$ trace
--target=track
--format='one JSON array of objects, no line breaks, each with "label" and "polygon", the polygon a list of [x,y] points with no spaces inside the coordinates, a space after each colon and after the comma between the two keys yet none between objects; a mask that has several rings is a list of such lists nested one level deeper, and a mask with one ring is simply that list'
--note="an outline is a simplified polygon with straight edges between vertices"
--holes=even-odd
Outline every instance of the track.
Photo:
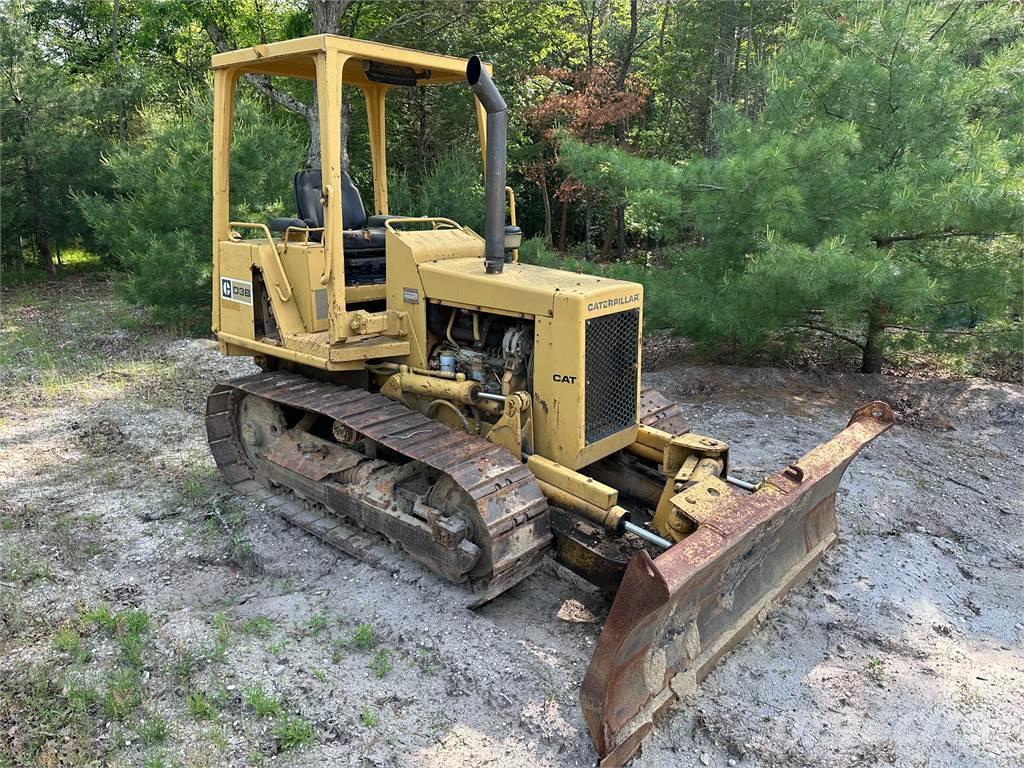
[{"label": "track", "polygon": [[248,394],[297,411],[327,417],[375,443],[450,478],[468,498],[487,531],[473,540],[479,547],[488,547],[485,560],[492,565],[488,573],[469,578],[467,606],[476,606],[486,602],[525,578],[538,566],[551,541],[547,503],[531,472],[522,462],[483,438],[458,432],[381,395],[309,379],[295,373],[263,373],[218,384],[208,398],[206,422],[210,449],[225,480],[235,489],[267,504],[289,521],[349,554],[374,564],[389,564],[396,561],[393,550],[365,527],[386,535],[430,567],[419,548],[432,546],[443,555],[448,554],[431,542],[429,526],[392,510],[361,506],[343,486],[327,481],[313,483],[267,461],[252,462],[243,445],[238,422],[239,403]]}]

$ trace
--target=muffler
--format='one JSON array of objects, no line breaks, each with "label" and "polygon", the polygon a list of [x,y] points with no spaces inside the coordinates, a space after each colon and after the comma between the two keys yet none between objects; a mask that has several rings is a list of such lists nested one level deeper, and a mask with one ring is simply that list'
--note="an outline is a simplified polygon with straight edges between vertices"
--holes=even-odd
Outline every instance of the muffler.
[{"label": "muffler", "polygon": [[505,198],[507,154],[507,105],[485,68],[479,56],[473,55],[468,61],[466,73],[467,81],[487,113],[486,124],[486,149],[485,188],[486,210],[485,233],[485,271],[491,275],[503,272],[505,240]]}]

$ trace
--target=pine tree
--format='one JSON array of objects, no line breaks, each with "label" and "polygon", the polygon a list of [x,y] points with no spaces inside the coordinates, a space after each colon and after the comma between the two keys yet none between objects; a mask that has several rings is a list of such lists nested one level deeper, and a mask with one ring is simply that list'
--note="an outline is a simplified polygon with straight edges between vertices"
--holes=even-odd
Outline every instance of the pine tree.
[{"label": "pine tree", "polygon": [[[102,247],[116,258],[127,273],[121,286],[129,299],[152,309],[156,320],[199,331],[207,324],[210,298],[212,202],[210,180],[212,120],[212,100],[208,92],[193,93],[191,108],[181,119],[170,119],[153,110],[141,113],[142,138],[115,148],[106,159],[116,190],[112,196],[78,194],[77,203]],[[290,184],[292,174],[301,164],[303,142],[298,132],[271,117],[252,100],[241,96],[236,103],[231,156],[231,211],[233,220],[264,221],[270,216],[294,214],[294,204]]]},{"label": "pine tree", "polygon": [[[1019,81],[1019,63],[1024,57],[1024,22],[1011,8],[1002,5],[906,1],[883,4],[854,2],[802,5],[790,40],[766,68],[766,107],[755,119],[724,105],[716,117],[717,156],[673,164],[633,157],[602,147],[570,144],[563,150],[568,165],[584,183],[596,184],[627,201],[632,226],[670,241],[692,226],[705,243],[677,266],[675,327],[693,337],[729,340],[754,348],[769,339],[821,332],[844,340],[860,349],[862,371],[879,372],[886,344],[970,333],[979,322],[1020,321],[1022,223],[1024,219],[1024,96]],[[1019,328],[999,338],[1019,346]]]}]

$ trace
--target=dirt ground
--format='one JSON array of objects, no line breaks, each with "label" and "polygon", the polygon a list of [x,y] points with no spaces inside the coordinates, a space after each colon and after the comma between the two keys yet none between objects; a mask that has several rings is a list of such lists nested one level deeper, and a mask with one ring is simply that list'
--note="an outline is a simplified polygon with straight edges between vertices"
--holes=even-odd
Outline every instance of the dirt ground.
[{"label": "dirt ground", "polygon": [[[37,292],[4,293],[0,364],[0,764],[156,766],[590,766],[596,759],[577,705],[577,691],[609,604],[553,563],[480,611],[462,610],[448,587],[412,565],[386,571],[353,561],[225,489],[204,444],[203,398],[214,382],[250,371],[246,359],[223,359],[211,342],[154,337],[99,284],[82,283],[71,296]],[[733,474],[752,480],[774,471],[841,429],[857,404],[876,398],[892,403],[900,422],[855,460],[838,496],[841,539],[814,576],[715,669],[694,698],[661,719],[635,766],[1024,766],[1024,387],[980,381],[923,381],[822,372],[687,366],[662,360],[645,378],[682,404],[694,430],[730,441]]]}]

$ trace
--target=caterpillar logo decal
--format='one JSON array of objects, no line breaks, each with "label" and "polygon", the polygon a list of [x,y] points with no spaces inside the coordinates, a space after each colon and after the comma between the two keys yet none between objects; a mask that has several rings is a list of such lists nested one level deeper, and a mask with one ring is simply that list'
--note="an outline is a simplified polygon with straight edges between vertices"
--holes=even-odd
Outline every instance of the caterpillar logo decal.
[{"label": "caterpillar logo decal", "polygon": [[592,312],[621,306],[625,306],[640,303],[641,293],[637,293],[631,295],[596,301],[589,303],[587,307],[588,312]]},{"label": "caterpillar logo decal", "polygon": [[252,304],[252,283],[232,278],[222,277],[220,281],[222,299],[249,305]]},{"label": "caterpillar logo decal", "polygon": [[553,380],[554,382],[575,384],[577,377],[574,375],[568,375],[555,373],[553,376]]}]

